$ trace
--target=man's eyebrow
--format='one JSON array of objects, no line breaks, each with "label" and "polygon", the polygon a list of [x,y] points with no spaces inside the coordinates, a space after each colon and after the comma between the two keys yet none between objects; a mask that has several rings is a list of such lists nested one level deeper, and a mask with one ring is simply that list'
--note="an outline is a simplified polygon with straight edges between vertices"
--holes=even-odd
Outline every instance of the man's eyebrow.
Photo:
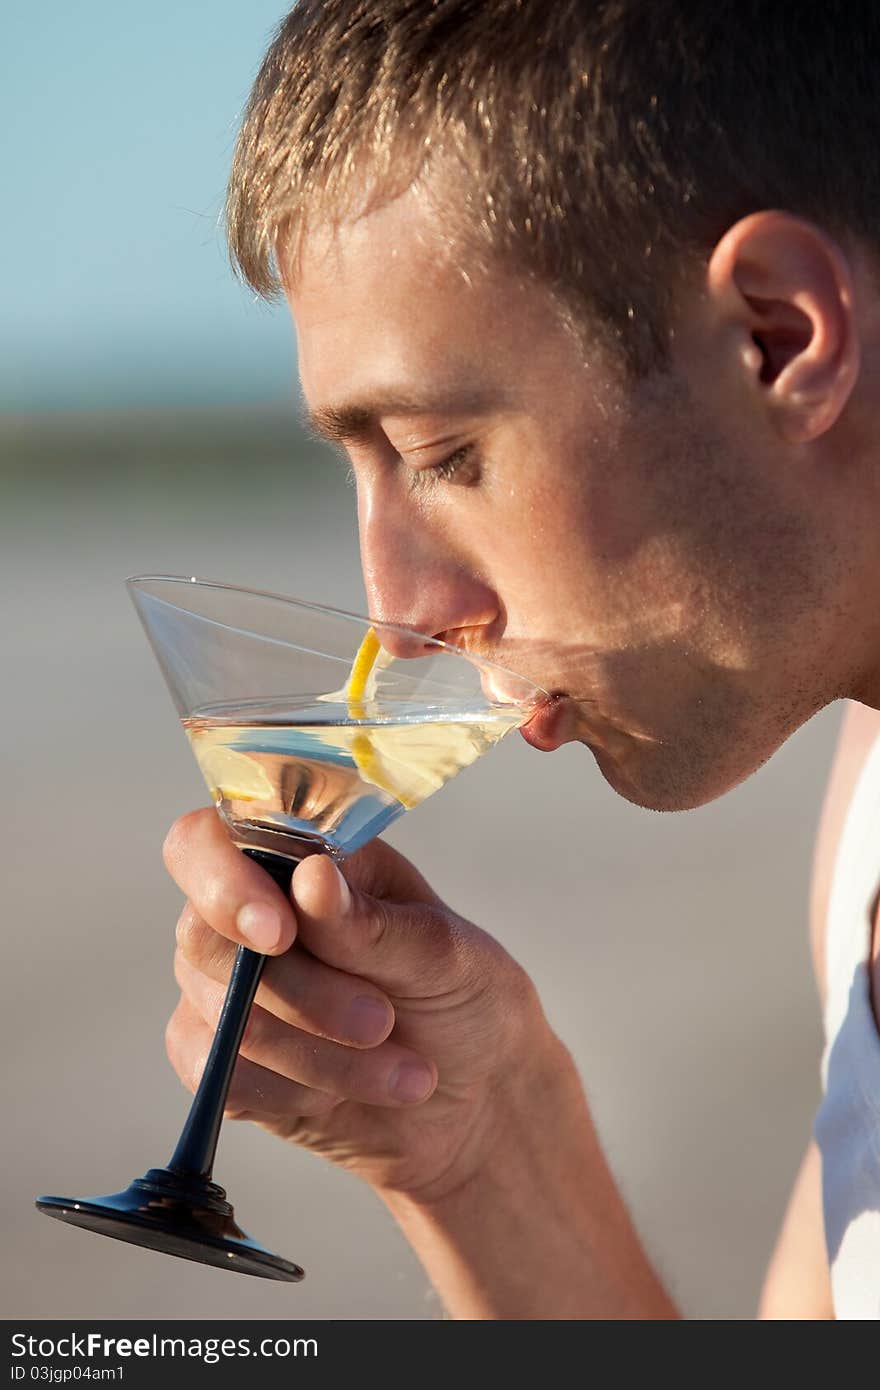
[{"label": "man's eyebrow", "polygon": [[498,406],[504,397],[498,392],[457,390],[433,398],[411,395],[384,395],[351,402],[310,408],[304,405],[300,411],[303,424],[310,434],[336,444],[357,443],[368,439],[381,419],[388,417],[425,415],[457,415],[476,414]]},{"label": "man's eyebrow", "polygon": [[375,415],[365,408],[352,406],[310,408],[303,406],[301,413],[301,418],[309,434],[326,441],[338,444],[354,442],[365,439],[370,432],[371,425],[375,423]]}]

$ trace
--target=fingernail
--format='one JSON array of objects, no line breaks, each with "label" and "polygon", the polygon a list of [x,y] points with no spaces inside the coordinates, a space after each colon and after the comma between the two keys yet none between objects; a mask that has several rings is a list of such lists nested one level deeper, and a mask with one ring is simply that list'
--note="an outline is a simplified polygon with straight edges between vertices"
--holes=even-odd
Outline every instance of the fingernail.
[{"label": "fingernail", "polygon": [[339,901],[339,911],[340,915],[345,915],[348,911],[351,901],[351,895],[349,887],[344,877],[338,867],[334,865],[338,881]]},{"label": "fingernail", "polygon": [[247,904],[240,908],[236,917],[236,925],[240,933],[254,948],[262,953],[270,951],[278,945],[282,934],[282,922],[280,914],[276,908],[265,902]]},{"label": "fingernail", "polygon": [[433,1085],[433,1074],[425,1064],[420,1062],[404,1062],[393,1072],[389,1080],[389,1090],[396,1099],[405,1102],[414,1103],[422,1100],[427,1096]]},{"label": "fingernail", "polygon": [[389,1008],[384,1002],[371,996],[360,996],[353,1001],[347,1013],[345,1023],[345,1034],[351,1041],[366,1044],[379,1042],[388,1033],[389,1019]]}]

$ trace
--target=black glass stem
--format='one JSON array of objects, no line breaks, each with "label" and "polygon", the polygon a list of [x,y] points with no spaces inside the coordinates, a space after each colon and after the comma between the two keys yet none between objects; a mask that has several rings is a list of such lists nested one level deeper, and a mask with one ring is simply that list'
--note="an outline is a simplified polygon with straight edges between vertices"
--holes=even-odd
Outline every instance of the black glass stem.
[{"label": "black glass stem", "polygon": [[[191,1260],[274,1280],[297,1281],[303,1277],[302,1269],[256,1243],[237,1225],[224,1189],[210,1180],[228,1090],[246,1022],[267,957],[242,947],[237,951],[221,1015],[204,1072],[173,1155],[167,1168],[151,1169],[121,1192],[86,1200],[44,1195],[36,1199],[37,1210],[65,1222],[130,1243]],[[243,851],[260,865],[287,894],[297,859],[249,848]]]},{"label": "black glass stem", "polygon": [[[221,1014],[201,1080],[179,1140],[168,1166],[170,1171],[210,1180],[227,1096],[235,1063],[249,1014],[267,957],[241,945],[237,950]],[[256,861],[279,884],[286,897],[296,862],[264,851],[248,848],[242,851]]]}]

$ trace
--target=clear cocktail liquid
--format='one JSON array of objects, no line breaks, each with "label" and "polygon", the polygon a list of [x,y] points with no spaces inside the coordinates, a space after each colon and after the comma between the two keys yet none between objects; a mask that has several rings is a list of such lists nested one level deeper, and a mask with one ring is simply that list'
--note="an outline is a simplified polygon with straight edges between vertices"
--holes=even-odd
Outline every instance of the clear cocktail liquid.
[{"label": "clear cocktail liquid", "polygon": [[238,844],[285,853],[285,839],[316,840],[336,851],[352,852],[383,831],[407,809],[420,803],[522,721],[522,711],[509,707],[483,708],[477,713],[462,708],[399,704],[386,707],[280,701],[206,707],[183,722],[195,755],[216,804]]}]

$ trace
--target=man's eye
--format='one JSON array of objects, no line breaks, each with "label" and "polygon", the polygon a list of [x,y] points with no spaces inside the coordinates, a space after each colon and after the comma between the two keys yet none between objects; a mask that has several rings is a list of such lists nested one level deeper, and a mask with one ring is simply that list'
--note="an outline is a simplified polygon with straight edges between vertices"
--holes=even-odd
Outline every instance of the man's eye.
[{"label": "man's eye", "polygon": [[434,481],[454,481],[458,484],[468,486],[478,482],[480,470],[475,445],[468,444],[459,448],[442,461],[424,468],[413,471],[411,483],[414,489]]}]

